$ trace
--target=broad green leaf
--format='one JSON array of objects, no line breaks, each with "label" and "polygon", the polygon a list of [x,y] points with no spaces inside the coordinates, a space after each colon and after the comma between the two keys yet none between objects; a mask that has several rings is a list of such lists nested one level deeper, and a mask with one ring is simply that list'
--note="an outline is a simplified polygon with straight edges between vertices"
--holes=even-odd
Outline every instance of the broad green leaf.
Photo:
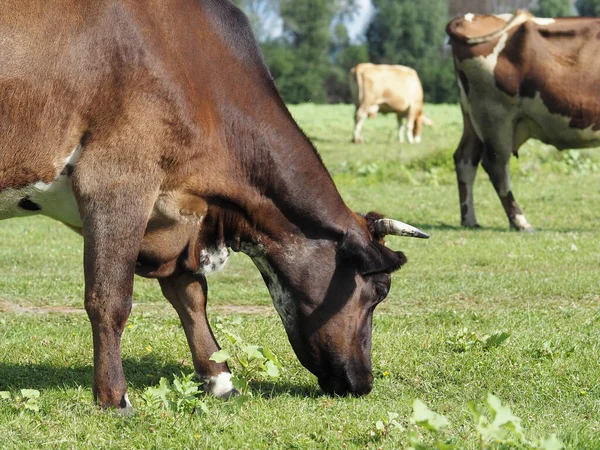
[{"label": "broad green leaf", "polygon": [[218,363],[221,363],[226,361],[231,358],[231,355],[229,351],[225,349],[222,349],[218,351],[213,353],[209,359]]},{"label": "broad green leaf", "polygon": [[248,392],[249,384],[247,379],[243,377],[238,375],[233,375],[235,376],[232,376],[231,380],[233,387],[243,394],[245,394]]},{"label": "broad green leaf", "polygon": [[39,398],[40,394],[41,393],[37,390],[33,389],[21,389],[21,393],[22,397],[30,399]]},{"label": "broad green leaf", "polygon": [[383,422],[384,421],[378,420],[375,425],[377,430],[381,431],[384,430],[385,426]]},{"label": "broad green leaf", "polygon": [[36,411],[34,412],[39,412],[39,406],[36,398],[30,398],[25,402],[23,403],[23,407],[27,410]]},{"label": "broad green leaf", "polygon": [[228,405],[232,405],[234,411],[237,412],[241,409],[246,402],[250,399],[250,396],[246,395],[239,395],[228,401]]},{"label": "broad green leaf", "polygon": [[199,409],[202,413],[207,414],[209,413],[209,410],[207,406],[204,402],[198,402],[197,406],[197,410]]},{"label": "broad green leaf", "polygon": [[171,391],[171,387],[169,382],[166,378],[162,377],[161,378],[157,387],[150,387],[146,389],[147,394],[158,398],[166,403],[167,401],[167,397]]},{"label": "broad green leaf", "polygon": [[179,378],[175,376],[174,378],[173,385],[175,391],[181,394],[185,393],[181,382]]},{"label": "broad green leaf", "polygon": [[395,420],[391,420],[390,423],[392,425],[396,428],[400,430],[404,430],[404,428],[399,422]]},{"label": "broad green leaf", "polygon": [[497,397],[490,393],[489,392],[487,398],[485,402],[492,415],[492,425],[500,427],[510,423],[517,425],[520,430],[520,423],[521,419],[513,415],[509,407],[503,406],[501,400]]},{"label": "broad green leaf", "polygon": [[417,399],[413,404],[413,413],[411,420],[415,423],[431,431],[437,432],[448,425],[449,423],[447,418],[429,409],[424,403]]},{"label": "broad green leaf", "polygon": [[11,399],[11,395],[9,391],[0,391],[0,399]]},{"label": "broad green leaf", "polygon": [[267,370],[266,371],[267,375],[273,378],[278,378],[280,374],[278,367],[275,365],[273,361],[269,360],[265,365]]},{"label": "broad green leaf", "polygon": [[233,345],[237,343],[237,342],[241,342],[241,338],[236,335],[235,335],[231,333],[227,332],[225,333],[227,338],[230,342]]},{"label": "broad green leaf", "polygon": [[283,368],[281,364],[275,354],[272,353],[267,347],[263,347],[262,350],[263,354],[268,360],[273,362],[279,369]]},{"label": "broad green leaf", "polygon": [[552,435],[542,440],[541,444],[540,444],[539,448],[543,450],[561,450],[565,448],[564,444],[559,440],[555,434],[552,434]]},{"label": "broad green leaf", "polygon": [[504,332],[500,333],[493,334],[486,339],[484,345],[487,348],[491,348],[499,346],[503,343],[510,337],[510,333]]},{"label": "broad green leaf", "polygon": [[265,358],[259,346],[253,345],[246,345],[242,347],[242,351],[246,354],[249,360],[254,359],[265,359]]},{"label": "broad green leaf", "polygon": [[388,420],[389,421],[391,421],[398,418],[399,416],[399,414],[395,412],[387,412]]}]

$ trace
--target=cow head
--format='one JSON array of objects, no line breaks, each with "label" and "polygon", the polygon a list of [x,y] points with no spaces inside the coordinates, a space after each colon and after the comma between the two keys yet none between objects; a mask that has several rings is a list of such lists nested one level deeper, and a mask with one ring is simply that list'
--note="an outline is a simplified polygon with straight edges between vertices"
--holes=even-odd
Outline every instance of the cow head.
[{"label": "cow head", "polygon": [[372,386],[371,353],[372,317],[374,309],[389,293],[392,273],[406,263],[405,254],[391,250],[384,246],[383,237],[390,234],[425,238],[430,237],[414,227],[371,213],[355,222],[357,226],[348,229],[338,241],[327,240],[291,238],[284,246],[266,243],[263,250],[255,248],[244,250],[251,256],[264,278],[285,328],[292,346],[300,361],[305,367],[318,377],[320,386],[328,393],[341,395],[350,394],[362,395],[370,392]]}]

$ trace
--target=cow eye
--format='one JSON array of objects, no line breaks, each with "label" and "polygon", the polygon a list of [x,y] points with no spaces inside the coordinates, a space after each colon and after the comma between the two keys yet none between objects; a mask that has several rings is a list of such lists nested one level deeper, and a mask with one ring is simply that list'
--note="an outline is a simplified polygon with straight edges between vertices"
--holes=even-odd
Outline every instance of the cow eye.
[{"label": "cow eye", "polygon": [[374,288],[377,301],[380,302],[384,300],[387,296],[389,292],[389,285],[381,282],[375,282],[374,284]]}]

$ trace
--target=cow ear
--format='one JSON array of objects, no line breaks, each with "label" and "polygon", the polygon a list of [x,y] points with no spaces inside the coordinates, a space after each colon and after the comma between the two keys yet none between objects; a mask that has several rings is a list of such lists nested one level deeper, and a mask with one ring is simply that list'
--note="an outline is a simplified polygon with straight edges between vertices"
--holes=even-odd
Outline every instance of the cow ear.
[{"label": "cow ear", "polygon": [[352,260],[358,267],[359,271],[362,275],[366,275],[374,273],[390,273],[398,269],[408,261],[403,252],[395,252],[389,249],[377,241],[367,241],[356,231],[351,229],[345,235],[338,247],[338,251],[344,258]]}]

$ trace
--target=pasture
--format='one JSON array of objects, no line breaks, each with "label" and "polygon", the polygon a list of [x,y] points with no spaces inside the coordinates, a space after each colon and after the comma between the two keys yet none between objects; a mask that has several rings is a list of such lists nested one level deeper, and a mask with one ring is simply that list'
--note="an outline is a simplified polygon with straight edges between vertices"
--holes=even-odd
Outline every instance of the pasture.
[{"label": "pasture", "polygon": [[[312,375],[301,366],[294,355],[258,272],[244,255],[234,254],[224,272],[209,277],[209,317],[249,343],[269,346],[283,364],[284,372],[277,380],[259,378],[250,385],[254,395],[241,405],[205,397],[206,412],[190,415],[160,415],[144,404],[141,393],[164,378],[193,372],[186,340],[174,311],[163,297],[155,281],[136,278],[133,311],[123,337],[122,350],[131,401],[138,412],[130,418],[100,411],[91,401],[92,357],[91,329],[83,308],[82,239],[62,225],[45,218],[17,219],[0,222],[0,391],[11,391],[12,400],[0,400],[1,448],[375,448],[406,448],[410,432],[424,432],[410,422],[412,402],[417,398],[451,421],[442,438],[462,448],[479,448],[480,444],[467,403],[481,403],[489,391],[501,399],[519,418],[526,435],[533,440],[555,433],[569,448],[598,448],[600,444],[600,182],[600,153],[588,151],[562,153],[531,140],[512,163],[513,193],[537,232],[530,234],[511,232],[499,201],[483,170],[479,170],[474,200],[482,231],[459,228],[459,209],[452,154],[461,136],[462,121],[458,105],[426,105],[426,113],[435,121],[436,127],[424,129],[422,145],[397,144],[394,116],[367,121],[362,132],[367,144],[351,145],[353,106],[303,105],[291,107],[292,113],[318,149],[347,203],[357,211],[375,210],[419,227],[433,236],[428,241],[391,237],[388,246],[405,252],[410,262],[394,276],[391,293],[375,312],[373,339],[374,390],[365,398],[334,398],[323,395]],[[21,389],[39,389],[39,411],[25,410],[15,397]],[[483,345],[484,336],[503,332],[511,336],[497,347]],[[398,427],[377,428],[377,421],[388,421],[388,412],[397,413]]]}]

